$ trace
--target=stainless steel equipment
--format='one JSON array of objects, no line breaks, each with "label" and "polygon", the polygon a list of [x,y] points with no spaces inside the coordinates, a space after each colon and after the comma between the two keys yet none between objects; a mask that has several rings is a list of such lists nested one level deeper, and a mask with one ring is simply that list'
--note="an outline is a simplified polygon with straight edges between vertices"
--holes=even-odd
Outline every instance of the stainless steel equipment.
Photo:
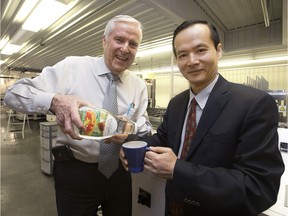
[{"label": "stainless steel equipment", "polygon": [[154,129],[158,129],[156,128],[162,123],[164,114],[165,114],[166,110],[165,108],[152,108],[148,107],[147,109],[148,117],[149,115],[149,120],[152,125]]},{"label": "stainless steel equipment", "polygon": [[154,79],[145,79],[146,84],[148,93],[148,107],[155,107],[156,103],[155,95],[156,89],[156,80]]},{"label": "stainless steel equipment", "polygon": [[279,127],[284,128],[288,128],[288,92],[283,90],[280,90],[276,91],[269,91],[268,93],[274,98],[276,102],[278,107],[279,117]]}]

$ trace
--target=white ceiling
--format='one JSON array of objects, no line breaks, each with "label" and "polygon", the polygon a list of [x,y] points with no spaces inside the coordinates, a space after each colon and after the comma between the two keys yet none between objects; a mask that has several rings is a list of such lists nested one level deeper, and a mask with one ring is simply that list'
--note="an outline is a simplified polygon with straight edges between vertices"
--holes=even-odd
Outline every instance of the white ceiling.
[{"label": "white ceiling", "polygon": [[[15,71],[40,71],[44,66],[53,65],[67,56],[74,55],[90,55],[92,56],[101,55],[102,51],[101,37],[106,23],[112,17],[119,14],[129,14],[142,22],[143,28],[143,40],[139,50],[143,50],[159,46],[171,44],[171,39],[173,31],[180,23],[187,19],[200,18],[210,19],[221,31],[224,34],[228,32],[249,27],[260,24],[264,25],[263,13],[260,0],[79,0],[75,6],[60,19],[47,29],[31,35],[23,35],[20,39],[24,40],[28,43],[21,51],[10,56],[1,55],[1,59],[6,60],[5,64],[1,65],[2,73],[5,73],[9,68]],[[21,23],[15,23],[14,18],[24,1],[20,0],[1,0],[1,38],[9,34],[12,39],[21,28]],[[269,17],[270,21],[278,20],[282,20],[282,0],[268,0]]]}]

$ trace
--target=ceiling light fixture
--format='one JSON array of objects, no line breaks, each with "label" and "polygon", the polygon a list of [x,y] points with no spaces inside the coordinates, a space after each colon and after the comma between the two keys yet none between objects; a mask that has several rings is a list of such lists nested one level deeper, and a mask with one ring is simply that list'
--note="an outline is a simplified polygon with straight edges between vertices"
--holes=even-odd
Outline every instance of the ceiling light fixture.
[{"label": "ceiling light fixture", "polygon": [[141,57],[151,55],[158,54],[164,52],[171,52],[172,50],[172,45],[165,45],[167,46],[158,47],[150,49],[137,52],[136,57]]},{"label": "ceiling light fixture", "polygon": [[6,36],[1,39],[0,42],[0,50],[2,50],[8,42],[9,40],[9,36],[6,35]]},{"label": "ceiling light fixture", "polygon": [[21,45],[17,45],[8,43],[9,44],[5,44],[7,45],[1,50],[1,54],[4,55],[12,55],[14,53],[18,52],[21,48],[22,46]]},{"label": "ceiling light fixture", "polygon": [[257,59],[237,61],[222,61],[220,60],[219,64],[219,68],[232,67],[241,66],[245,66],[262,63],[266,63],[281,62],[286,62],[287,65],[288,61],[288,56],[278,56],[280,57],[275,57],[267,58]]},{"label": "ceiling light fixture", "polygon": [[43,1],[39,2],[35,8],[26,20],[22,26],[23,29],[34,32],[37,32],[42,29],[45,29],[51,25],[73,7],[77,1],[73,1],[67,5],[55,0],[41,0]]},{"label": "ceiling light fixture", "polygon": [[21,27],[13,36],[13,37],[10,42],[10,43],[18,45],[21,45],[29,40],[29,39],[34,33],[34,32],[23,30]]},{"label": "ceiling light fixture", "polygon": [[[273,63],[288,64],[288,56],[281,56],[277,57],[274,57],[258,59],[250,60],[234,60],[236,61],[230,60],[220,60],[218,65],[220,70],[222,69],[229,68],[235,68],[239,66],[258,66],[257,64],[262,63],[260,64],[267,63]],[[170,73],[172,72],[179,73],[179,70],[176,64],[172,66],[168,66],[159,68],[151,69],[141,69],[137,71],[136,67],[132,70],[137,74],[154,73]]]},{"label": "ceiling light fixture", "polygon": [[155,74],[160,73],[171,73],[172,71],[176,73],[179,73],[179,70],[177,66],[175,65],[171,66],[167,66],[155,69],[145,69],[137,71],[137,69],[133,69],[133,72],[136,74],[140,74],[151,73]]},{"label": "ceiling light fixture", "polygon": [[261,0],[262,12],[263,12],[265,27],[269,27],[270,26],[269,15],[268,11],[268,7],[269,3],[268,5],[268,0]]},{"label": "ceiling light fixture", "polygon": [[4,64],[5,62],[5,60],[0,60],[0,65]]},{"label": "ceiling light fixture", "polygon": [[39,1],[40,0],[25,0],[25,1],[21,7],[15,18],[15,21],[20,23],[23,22],[30,13],[35,6]]}]

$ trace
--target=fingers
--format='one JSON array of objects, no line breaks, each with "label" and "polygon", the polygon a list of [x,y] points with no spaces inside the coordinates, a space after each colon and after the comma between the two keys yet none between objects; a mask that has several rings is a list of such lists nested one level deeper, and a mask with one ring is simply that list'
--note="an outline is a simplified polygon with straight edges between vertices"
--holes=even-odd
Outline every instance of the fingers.
[{"label": "fingers", "polygon": [[73,131],[75,130],[67,132],[68,131],[64,128],[66,127],[60,126],[59,126],[62,132],[69,135],[72,139],[75,139],[80,140],[84,138],[79,137],[79,135],[78,134]]},{"label": "fingers", "polygon": [[128,171],[128,162],[125,158],[125,155],[123,149],[121,148],[119,155],[120,161],[121,159],[122,164],[126,171]]},{"label": "fingers", "polygon": [[65,130],[68,135],[73,139],[77,139],[79,140],[81,139],[75,131],[74,129],[73,122],[72,123],[71,118],[66,118],[65,121]]},{"label": "fingers", "polygon": [[77,104],[78,102],[78,106],[79,108],[84,106],[93,107],[93,104],[87,101],[86,101],[79,99],[78,98]]},{"label": "fingers", "polygon": [[163,147],[153,147],[149,146],[151,151],[146,152],[144,160],[145,163],[144,168],[149,171],[155,174],[156,176],[167,179],[171,179],[173,175],[174,166],[175,166],[177,159],[177,157],[171,148]]},{"label": "fingers", "polygon": [[171,148],[163,147],[154,147],[156,146],[152,147],[154,146],[149,146],[149,149],[153,152],[155,152],[159,154],[166,153],[172,151],[172,149]]},{"label": "fingers", "polygon": [[104,143],[109,144],[113,143],[116,144],[121,144],[127,139],[128,135],[126,134],[116,134],[111,137],[104,140]]},{"label": "fingers", "polygon": [[[71,107],[71,111],[70,115],[66,116],[65,123],[66,123],[68,124],[64,125],[68,127],[66,128],[70,130],[72,126],[72,124],[75,124],[76,127],[80,129],[85,130],[85,127],[79,116],[79,112],[78,109],[80,109],[76,106],[72,106],[74,107]],[[69,125],[70,123],[70,127]]]},{"label": "fingers", "polygon": [[90,102],[84,101],[76,97],[75,96],[76,101],[74,102],[76,103],[75,105],[71,107],[71,112],[70,114],[71,118],[71,122],[75,124],[76,127],[80,129],[85,130],[85,127],[79,116],[79,108],[85,106],[93,107],[93,106]]},{"label": "fingers", "polygon": [[149,166],[149,169],[147,170],[151,171],[151,170],[155,165],[155,160],[158,160],[156,159],[158,155],[158,154],[152,151],[148,151],[148,153],[147,151],[144,158],[144,162],[146,166],[147,169]]},{"label": "fingers", "polygon": [[122,140],[124,141],[126,138],[127,140],[128,134],[116,134],[112,136],[112,138]]},{"label": "fingers", "polygon": [[51,109],[55,114],[57,118],[57,122],[61,129],[63,133],[68,134],[71,138],[76,139],[81,139],[76,133],[74,129],[74,125],[78,128],[84,130],[85,128],[79,116],[79,107],[88,105],[91,106],[91,103],[82,100],[75,96],[70,95],[66,95],[56,94],[53,98],[51,104]]}]

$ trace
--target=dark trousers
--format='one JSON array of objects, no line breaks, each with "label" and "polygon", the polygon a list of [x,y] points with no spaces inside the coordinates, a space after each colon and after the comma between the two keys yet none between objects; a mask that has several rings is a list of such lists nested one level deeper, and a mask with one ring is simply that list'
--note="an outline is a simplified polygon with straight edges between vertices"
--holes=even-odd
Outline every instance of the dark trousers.
[{"label": "dark trousers", "polygon": [[131,176],[129,172],[125,171],[121,163],[119,163],[119,169],[108,179],[101,174],[98,170],[98,163],[87,163],[76,160],[67,161],[59,162],[55,161],[54,166],[54,175],[58,216],[96,216],[97,214],[98,206],[101,205],[103,216],[131,216],[132,212],[132,191]]}]

